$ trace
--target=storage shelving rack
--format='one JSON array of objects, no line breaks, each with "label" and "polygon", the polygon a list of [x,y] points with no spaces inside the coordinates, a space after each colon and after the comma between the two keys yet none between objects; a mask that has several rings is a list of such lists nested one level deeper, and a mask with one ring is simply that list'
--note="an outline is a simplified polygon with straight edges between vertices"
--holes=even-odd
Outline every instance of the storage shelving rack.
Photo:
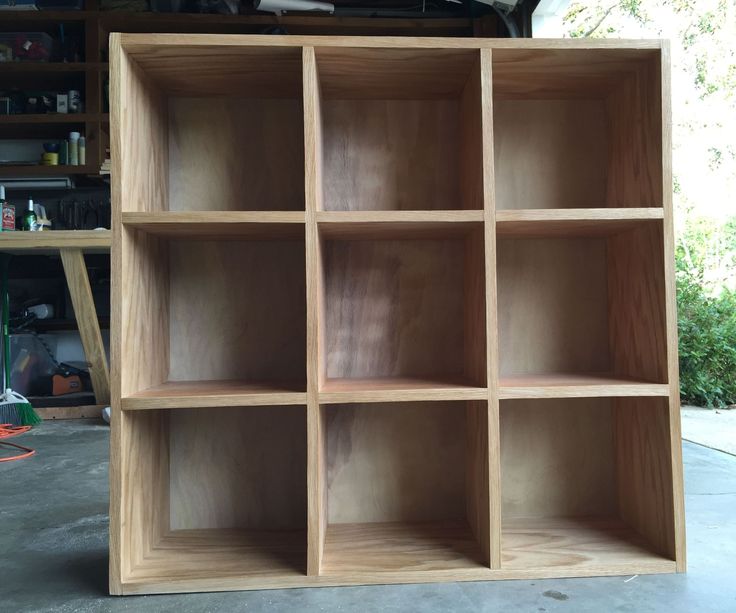
[{"label": "storage shelving rack", "polygon": [[668,47],[663,41],[514,40],[113,34],[111,39],[113,187],[113,264],[110,591],[117,594],[412,582],[607,575],[685,571],[685,554],[673,262]]}]

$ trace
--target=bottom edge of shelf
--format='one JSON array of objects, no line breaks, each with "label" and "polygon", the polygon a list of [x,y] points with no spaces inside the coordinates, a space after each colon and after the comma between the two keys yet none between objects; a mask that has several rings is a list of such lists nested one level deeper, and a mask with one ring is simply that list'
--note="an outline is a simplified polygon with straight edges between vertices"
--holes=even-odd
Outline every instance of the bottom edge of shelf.
[{"label": "bottom edge of shelf", "polygon": [[447,570],[425,571],[392,571],[349,573],[323,572],[318,575],[288,574],[252,577],[194,577],[186,579],[162,576],[127,580],[120,585],[119,592],[124,595],[255,590],[377,585],[510,580],[535,580],[559,578],[585,578],[658,574],[675,574],[676,562],[667,560],[647,564],[637,564],[613,565],[604,569],[559,568],[538,568],[522,570],[479,568],[462,572]]}]

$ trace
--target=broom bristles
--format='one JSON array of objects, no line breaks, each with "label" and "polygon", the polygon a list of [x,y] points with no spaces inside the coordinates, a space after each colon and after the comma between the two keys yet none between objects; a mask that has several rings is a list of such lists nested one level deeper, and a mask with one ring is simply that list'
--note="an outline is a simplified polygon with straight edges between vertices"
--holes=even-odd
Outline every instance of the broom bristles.
[{"label": "broom bristles", "polygon": [[2,396],[2,400],[0,403],[0,423],[10,423],[14,425],[23,425],[34,426],[40,424],[42,420],[25,397],[18,393],[8,389]]},{"label": "broom bristles", "polygon": [[20,419],[20,415],[17,404],[8,404],[4,403],[0,405],[0,424],[22,425]]}]

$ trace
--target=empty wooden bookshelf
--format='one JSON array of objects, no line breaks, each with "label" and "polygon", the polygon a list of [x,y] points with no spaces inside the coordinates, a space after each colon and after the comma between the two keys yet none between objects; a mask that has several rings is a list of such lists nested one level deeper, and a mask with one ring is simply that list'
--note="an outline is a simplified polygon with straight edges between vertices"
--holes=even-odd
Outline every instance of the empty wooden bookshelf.
[{"label": "empty wooden bookshelf", "polygon": [[668,46],[661,41],[519,40],[113,34],[111,39],[113,183],[113,263],[110,590],[115,594],[676,572],[686,570],[673,265]]}]

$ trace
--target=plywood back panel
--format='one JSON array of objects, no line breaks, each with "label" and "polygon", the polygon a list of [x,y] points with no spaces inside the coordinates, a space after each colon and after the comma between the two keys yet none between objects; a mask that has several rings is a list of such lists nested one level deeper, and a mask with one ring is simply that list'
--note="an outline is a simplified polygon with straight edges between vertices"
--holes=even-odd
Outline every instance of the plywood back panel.
[{"label": "plywood back panel", "polygon": [[497,209],[587,208],[604,206],[606,201],[608,134],[605,104],[599,100],[507,100],[495,99],[494,104],[494,144],[496,203]]},{"label": "plywood back panel", "polygon": [[609,367],[606,267],[606,246],[602,239],[577,239],[503,239],[498,242],[497,258],[500,374],[504,375],[530,373],[577,371],[587,372],[606,371]]},{"label": "plywood back panel", "polygon": [[304,161],[302,103],[300,99],[196,98],[169,98],[169,209],[179,211],[304,210]]},{"label": "plywood back panel", "polygon": [[324,245],[325,268],[327,377],[437,376],[463,374],[464,337],[463,330],[463,274],[464,249],[462,240],[354,241],[328,241]]},{"label": "plywood back panel", "polygon": [[456,100],[334,100],[323,99],[322,106],[324,169],[324,209],[329,210],[411,210],[460,208],[459,149],[459,124],[460,102]]},{"label": "plywood back panel", "polygon": [[271,406],[175,410],[170,415],[170,513],[171,529],[229,528],[274,529],[306,527],[306,415],[304,407],[275,407]]},{"label": "plywood back panel", "polygon": [[519,99],[602,98],[621,86],[622,82],[642,63],[656,59],[659,50],[644,45],[640,48],[618,49],[592,48],[588,39],[581,39],[580,44],[590,47],[574,49],[561,47],[571,41],[554,41],[562,43],[558,49],[512,48],[498,48],[493,50],[494,93],[499,97]]},{"label": "plywood back panel", "polygon": [[458,98],[478,57],[478,51],[471,49],[445,49],[355,48],[332,48],[320,47],[315,50],[324,97],[334,99],[405,99]]},{"label": "plywood back panel", "polygon": [[201,44],[191,44],[191,35],[186,35],[188,40],[178,45],[135,45],[134,56],[137,63],[167,94],[191,96],[233,96],[287,98],[301,98],[301,55],[299,47],[263,47]]},{"label": "plywood back panel", "polygon": [[170,380],[243,379],[253,381],[305,381],[306,323],[304,243],[300,241],[217,242],[171,240],[169,253],[170,281]]},{"label": "plywood back panel", "polygon": [[669,410],[667,398],[622,398],[614,400],[613,418],[618,488],[618,505],[621,518],[647,539],[659,554],[675,559],[674,494]]},{"label": "plywood back panel", "polygon": [[466,418],[463,403],[424,403],[335,405],[324,408],[327,414],[327,443],[328,515],[330,523],[393,521],[417,521],[465,518],[465,430]]},{"label": "plywood back panel", "polygon": [[607,259],[611,358],[611,365],[616,374],[659,383],[667,383],[667,352],[663,247],[662,224],[643,224],[635,229],[611,237],[608,241]]},{"label": "plywood back panel", "polygon": [[595,515],[612,516],[616,514],[616,487],[610,399],[567,399],[563,400],[507,400],[501,402],[501,449],[502,501],[504,518],[525,517],[551,517]]}]

